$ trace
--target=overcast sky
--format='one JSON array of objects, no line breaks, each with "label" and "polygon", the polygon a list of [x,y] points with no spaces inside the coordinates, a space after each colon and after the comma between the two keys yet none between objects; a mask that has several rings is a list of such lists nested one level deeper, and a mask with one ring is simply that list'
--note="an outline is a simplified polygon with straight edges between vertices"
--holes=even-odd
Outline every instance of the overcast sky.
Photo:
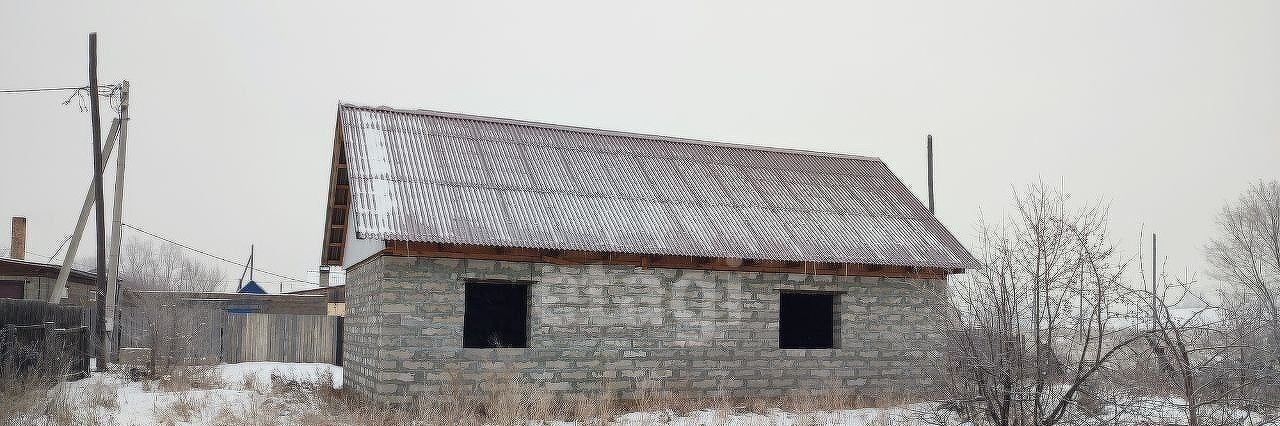
[{"label": "overcast sky", "polygon": [[[1276,179],[1280,170],[1280,2],[902,2],[816,4],[721,2],[405,2],[59,2],[0,0],[0,89],[85,84],[87,33],[99,32],[100,76],[105,81],[130,80],[133,86],[124,221],[221,255],[240,259],[256,243],[258,266],[293,276],[306,276],[319,262],[336,105],[339,101],[460,112],[664,135],[882,157],[918,195],[924,196],[924,138],[935,135],[939,217],[971,249],[979,211],[995,216],[1007,206],[1011,188],[1040,180],[1062,185],[1080,199],[1102,198],[1112,203],[1113,231],[1133,253],[1140,228],[1157,232],[1171,268],[1195,272],[1205,269],[1200,247],[1212,236],[1214,212],[1257,179]],[[29,251],[48,256],[71,231],[91,173],[88,114],[61,104],[67,94],[0,95],[0,215],[29,217]]]}]

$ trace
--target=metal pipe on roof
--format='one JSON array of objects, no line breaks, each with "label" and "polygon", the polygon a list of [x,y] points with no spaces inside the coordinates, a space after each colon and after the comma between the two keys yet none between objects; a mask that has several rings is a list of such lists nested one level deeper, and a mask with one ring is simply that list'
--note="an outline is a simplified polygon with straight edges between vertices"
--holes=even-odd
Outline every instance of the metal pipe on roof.
[{"label": "metal pipe on roof", "polygon": [[934,182],[933,159],[933,147],[931,134],[927,136],[927,179],[928,201],[929,210],[931,214],[935,214]]}]

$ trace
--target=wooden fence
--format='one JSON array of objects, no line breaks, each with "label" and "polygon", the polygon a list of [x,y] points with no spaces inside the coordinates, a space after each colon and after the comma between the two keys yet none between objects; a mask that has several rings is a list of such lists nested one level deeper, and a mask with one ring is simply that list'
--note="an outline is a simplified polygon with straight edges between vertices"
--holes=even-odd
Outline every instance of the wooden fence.
[{"label": "wooden fence", "polygon": [[[123,307],[119,310],[116,328],[118,346],[125,354],[136,353],[138,348],[145,348],[147,361],[162,365],[216,364],[222,360],[222,336],[224,332],[225,312],[218,310],[174,304]],[[121,362],[130,363],[127,355],[122,355]],[[149,359],[154,354],[155,360]]]},{"label": "wooden fence", "polygon": [[37,300],[0,299],[0,328],[10,325],[41,325],[46,322],[54,322],[55,327],[65,328],[91,324],[88,319],[86,310],[80,307],[52,304]]},{"label": "wooden fence", "polygon": [[341,365],[341,342],[342,330],[341,317],[317,315],[261,314],[227,314],[223,328],[222,361],[228,363],[254,361],[308,362],[327,363]]},{"label": "wooden fence", "polygon": [[79,307],[50,304],[35,300],[0,299],[0,382],[8,382],[20,376],[34,375],[51,379],[74,380],[88,376],[92,334],[86,322],[86,310]]}]

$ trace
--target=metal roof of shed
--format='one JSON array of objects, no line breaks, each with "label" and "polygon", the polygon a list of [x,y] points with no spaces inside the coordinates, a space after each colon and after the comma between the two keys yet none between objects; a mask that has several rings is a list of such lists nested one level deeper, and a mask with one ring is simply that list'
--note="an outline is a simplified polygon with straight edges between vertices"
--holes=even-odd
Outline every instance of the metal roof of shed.
[{"label": "metal roof of shed", "polygon": [[341,104],[337,113],[351,188],[351,220],[358,238],[588,251],[951,268],[974,268],[978,262],[878,158],[711,142],[422,110],[409,110]]}]

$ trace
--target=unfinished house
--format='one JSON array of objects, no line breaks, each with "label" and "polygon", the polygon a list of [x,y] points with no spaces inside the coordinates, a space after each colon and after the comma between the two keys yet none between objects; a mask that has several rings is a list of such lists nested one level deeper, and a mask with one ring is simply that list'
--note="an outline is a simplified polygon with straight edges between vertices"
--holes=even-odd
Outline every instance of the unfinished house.
[{"label": "unfinished house", "polygon": [[864,395],[914,391],[929,382],[921,358],[935,348],[929,322],[948,275],[976,266],[975,260],[879,158],[709,142],[450,113],[345,105],[338,106],[322,262],[347,269],[344,386],[376,399],[393,400],[442,390],[448,380],[474,382],[489,372],[513,372],[553,393],[614,391],[624,397],[641,386],[669,391],[738,396],[781,395],[791,389],[823,389],[833,386]]}]

